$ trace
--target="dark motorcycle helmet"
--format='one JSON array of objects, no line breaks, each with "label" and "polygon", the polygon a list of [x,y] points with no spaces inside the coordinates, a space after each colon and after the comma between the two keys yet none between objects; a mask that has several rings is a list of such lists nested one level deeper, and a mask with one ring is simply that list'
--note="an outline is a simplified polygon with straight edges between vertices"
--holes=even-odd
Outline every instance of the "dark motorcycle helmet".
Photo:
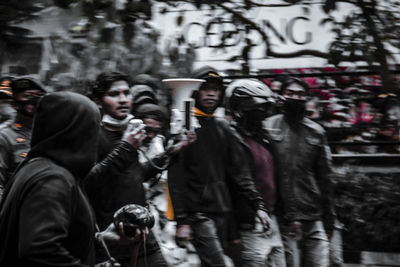
[{"label": "dark motorcycle helmet", "polygon": [[245,114],[257,111],[261,111],[261,115],[265,111],[264,115],[268,117],[268,108],[274,105],[276,101],[273,93],[269,87],[265,84],[258,80],[254,79],[239,79],[241,80],[236,80],[229,84],[226,91],[226,109],[230,112],[232,117],[237,121],[242,120]]}]

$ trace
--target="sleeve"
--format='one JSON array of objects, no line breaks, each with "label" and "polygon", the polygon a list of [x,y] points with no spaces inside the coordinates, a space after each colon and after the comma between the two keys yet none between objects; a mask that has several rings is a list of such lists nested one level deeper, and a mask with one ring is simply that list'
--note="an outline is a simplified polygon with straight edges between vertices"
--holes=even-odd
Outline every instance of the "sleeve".
[{"label": "sleeve", "polygon": [[22,202],[20,210],[19,227],[19,255],[24,266],[68,266],[72,267],[85,266],[80,260],[72,256],[64,246],[62,242],[68,235],[70,223],[70,219],[73,202],[72,192],[73,188],[66,179],[58,176],[51,176],[42,179],[33,185],[29,190]]},{"label": "sleeve", "polygon": [[93,190],[98,187],[103,187],[106,183],[108,179],[111,179],[115,176],[119,175],[123,172],[133,163],[138,161],[138,154],[136,149],[126,141],[121,141],[102,161],[98,163],[94,166],[84,180],[85,190]]},{"label": "sleeve", "polygon": [[144,179],[145,182],[153,178],[158,174],[167,168],[169,164],[170,157],[167,152],[164,152],[160,154],[151,159],[149,159],[145,162],[142,164]]},{"label": "sleeve", "polygon": [[320,154],[318,158],[316,169],[316,178],[322,195],[323,221],[326,229],[329,234],[333,230],[334,223],[336,216],[334,208],[333,194],[334,190],[334,186],[332,182],[332,165],[331,152],[326,139],[325,133],[322,137],[322,145],[320,149]]},{"label": "sleeve", "polygon": [[233,129],[230,130],[234,133],[229,134],[228,156],[229,160],[228,164],[227,173],[229,179],[235,184],[231,187],[238,191],[239,194],[243,196],[250,206],[255,210],[259,210],[259,209],[267,211],[264,203],[263,199],[257,190],[254,181],[252,174],[251,167],[248,156],[245,150],[243,142],[234,131],[236,131]]},{"label": "sleeve", "polygon": [[180,151],[175,157],[174,164],[170,165],[168,169],[168,187],[174,212],[174,217],[178,225],[185,224],[189,224],[188,217],[188,213],[186,203],[186,191],[187,185],[185,177],[187,172],[185,168],[185,158],[187,158],[188,149],[191,147],[189,146]]}]

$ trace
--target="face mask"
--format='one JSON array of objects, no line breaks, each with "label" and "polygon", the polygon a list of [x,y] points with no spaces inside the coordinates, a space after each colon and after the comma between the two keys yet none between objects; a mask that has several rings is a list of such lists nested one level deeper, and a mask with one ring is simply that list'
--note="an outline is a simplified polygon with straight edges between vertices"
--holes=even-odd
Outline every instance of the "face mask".
[{"label": "face mask", "polygon": [[245,112],[244,117],[244,128],[250,132],[253,132],[258,130],[261,129],[262,125],[262,121],[268,116],[268,112],[267,114],[266,110],[251,110],[253,111],[249,111]]},{"label": "face mask", "polygon": [[285,117],[290,124],[293,124],[302,120],[305,114],[305,101],[301,100],[287,98],[284,105],[284,113]]}]

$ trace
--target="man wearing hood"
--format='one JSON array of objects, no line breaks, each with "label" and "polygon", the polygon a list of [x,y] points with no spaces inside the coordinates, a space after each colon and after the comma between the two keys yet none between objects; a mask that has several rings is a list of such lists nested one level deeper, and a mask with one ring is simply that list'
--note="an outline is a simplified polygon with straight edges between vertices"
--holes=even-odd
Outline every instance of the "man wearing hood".
[{"label": "man wearing hood", "polygon": [[[315,267],[329,266],[329,246],[327,234],[331,233],[334,226],[335,216],[332,199],[331,166],[331,156],[326,137],[325,130],[318,124],[305,117],[305,105],[307,97],[308,86],[303,80],[295,78],[288,78],[282,85],[281,91],[285,99],[284,108],[284,113],[270,117],[265,122],[264,126],[269,133],[276,148],[276,157],[279,161],[281,170],[279,179],[283,218],[280,222],[282,235],[285,248],[286,262],[288,267],[299,266]],[[298,249],[301,249],[301,258],[298,253]]]},{"label": "man wearing hood", "polygon": [[[130,90],[130,79],[125,75],[118,72],[104,72],[99,75],[93,88],[93,96],[102,112],[102,123],[97,157],[98,163],[85,180],[85,188],[95,213],[100,230],[104,230],[113,220],[114,212],[128,204],[137,204],[146,207],[145,191],[142,183],[151,177],[138,161],[138,150],[145,136],[142,126],[135,130],[137,132],[136,143],[123,141],[129,133],[128,124],[133,117],[131,113],[132,97]],[[141,266],[147,263],[147,266],[167,266],[158,244],[151,230],[145,244],[140,246],[137,266]],[[116,245],[111,244],[109,248],[112,256],[123,266],[129,266],[135,249],[134,244]],[[97,261],[104,261],[106,257],[104,250],[100,249],[97,254]],[[114,163],[104,172],[103,164],[108,158]],[[112,156],[118,154],[117,158]]]},{"label": "man wearing hood", "polygon": [[96,148],[92,142],[97,142],[100,118],[99,110],[88,98],[75,93],[64,92],[45,95],[39,103],[32,130],[31,150],[19,167],[7,186],[0,207],[0,266],[24,266],[28,267],[43,266],[94,266],[94,253],[93,244],[95,229],[95,219],[87,199],[83,193],[81,186],[81,182],[95,163],[96,155]]},{"label": "man wearing hood", "polygon": [[10,85],[14,102],[14,106],[17,112],[15,122],[3,129],[0,133],[0,200],[1,196],[2,187],[5,187],[10,177],[20,162],[24,160],[30,147],[31,132],[34,110],[39,98],[47,92],[44,86],[38,81],[29,76],[22,76],[15,79],[10,79]]},{"label": "man wearing hood", "polygon": [[224,253],[229,247],[228,241],[232,241],[231,235],[232,205],[230,187],[238,191],[254,210],[266,226],[269,222],[269,218],[265,211],[263,200],[256,190],[248,167],[242,157],[244,155],[235,132],[231,129],[226,121],[215,118],[214,112],[223,99],[224,89],[222,77],[212,67],[205,67],[196,71],[195,78],[205,79],[199,90],[194,92],[195,104],[194,113],[201,127],[196,130],[197,140],[187,146],[179,153],[177,162],[169,169],[168,182],[175,218],[177,222],[176,237],[178,244],[191,241],[195,248],[203,266],[226,266]]}]

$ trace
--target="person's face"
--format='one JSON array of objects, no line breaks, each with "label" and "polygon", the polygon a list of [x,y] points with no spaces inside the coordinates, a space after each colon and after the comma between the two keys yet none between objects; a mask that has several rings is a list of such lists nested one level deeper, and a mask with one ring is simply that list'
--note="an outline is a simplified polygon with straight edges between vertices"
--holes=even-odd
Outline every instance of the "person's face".
[{"label": "person's face", "polygon": [[292,83],[287,87],[283,93],[283,96],[287,99],[291,99],[295,100],[306,101],[307,100],[306,93],[305,89],[300,85],[296,83]]},{"label": "person's face", "polygon": [[125,119],[130,112],[132,103],[132,98],[129,87],[128,82],[120,80],[122,81],[117,81],[112,84],[110,88],[105,94],[102,99],[102,104],[103,112],[109,115],[114,118],[119,119]]},{"label": "person's face", "polygon": [[162,129],[162,126],[160,121],[149,118],[144,118],[143,121],[146,126],[145,128],[147,136],[148,137],[151,139],[155,137],[156,135],[161,133]]},{"label": "person's face", "polygon": [[205,87],[200,90],[199,91],[198,99],[200,106],[206,109],[207,110],[214,110],[217,106],[218,103],[221,96],[221,91],[218,84],[212,83],[208,83]]},{"label": "person's face", "polygon": [[24,103],[22,107],[23,111],[25,114],[33,116],[38,99],[44,95],[44,93],[42,90],[34,89],[29,89],[19,93],[16,97],[16,101],[21,102],[19,103]]}]

